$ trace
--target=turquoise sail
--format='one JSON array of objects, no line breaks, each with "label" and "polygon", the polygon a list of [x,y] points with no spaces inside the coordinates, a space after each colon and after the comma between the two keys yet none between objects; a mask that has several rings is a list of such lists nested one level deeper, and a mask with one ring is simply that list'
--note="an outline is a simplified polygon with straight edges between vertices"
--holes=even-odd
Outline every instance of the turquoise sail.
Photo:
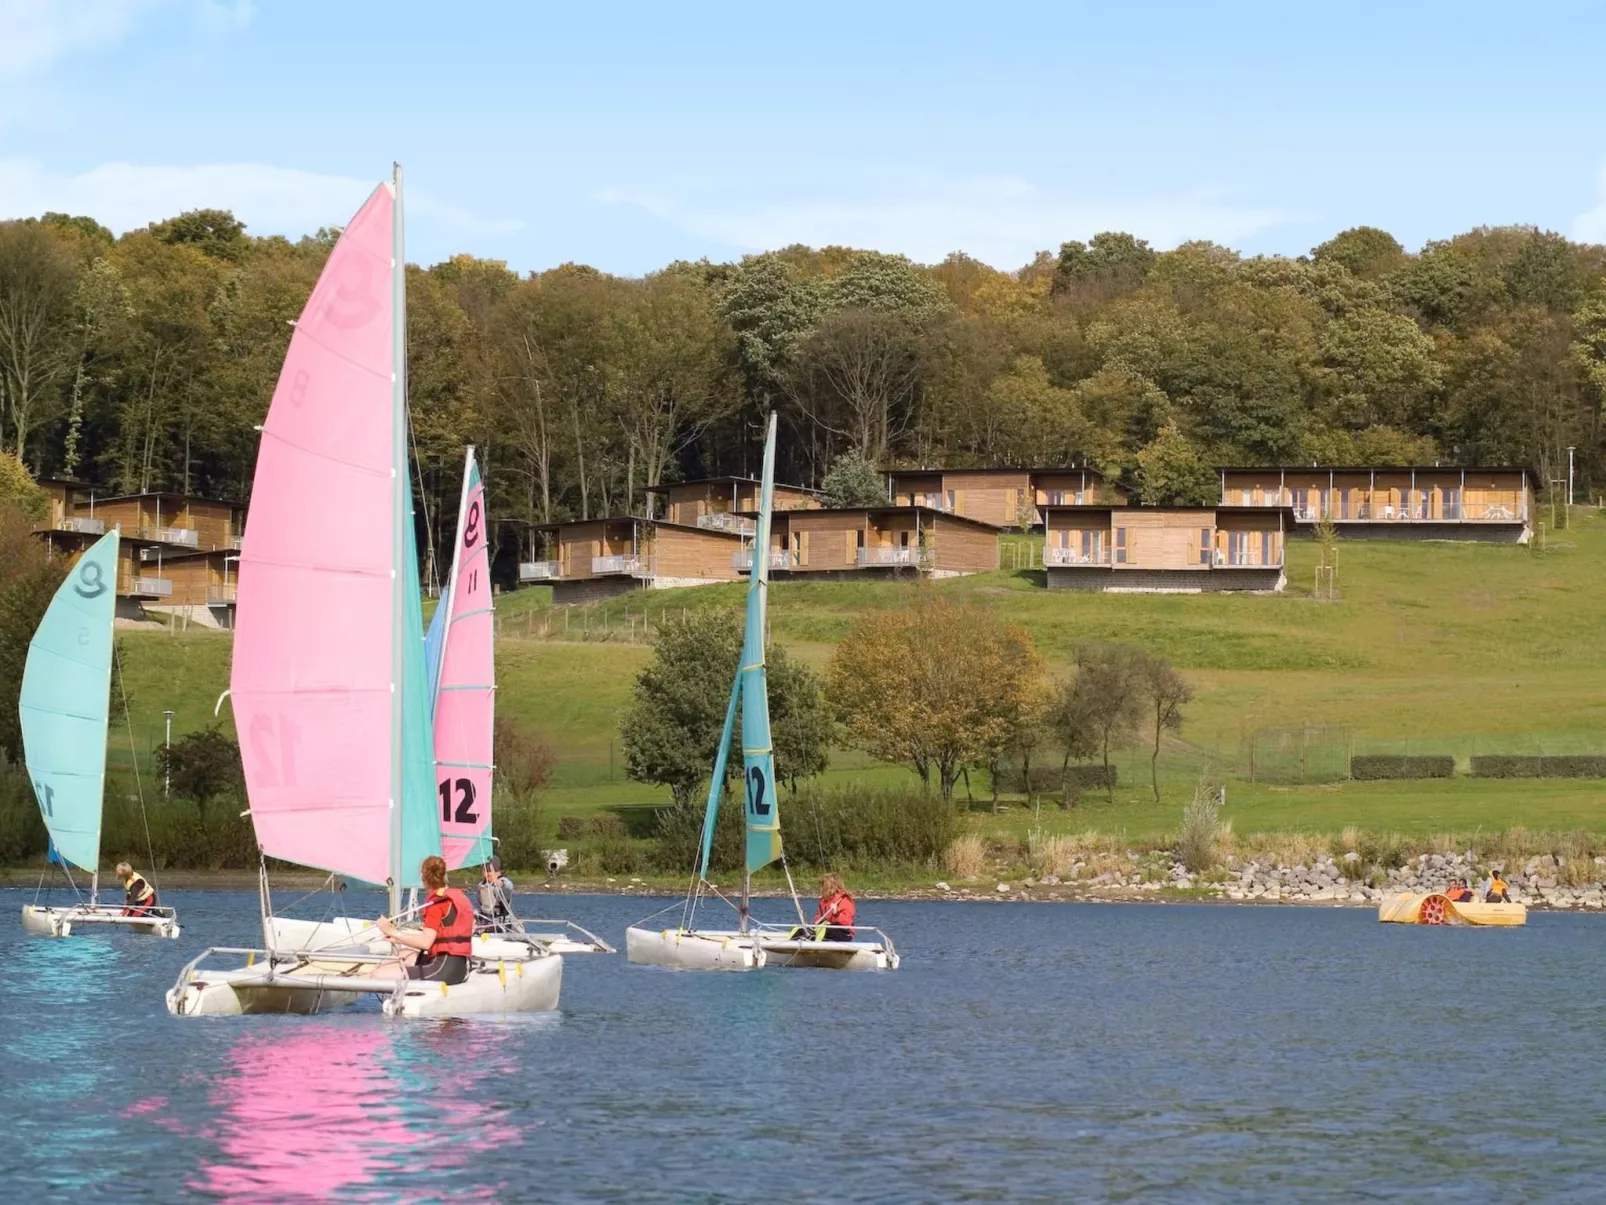
[{"label": "turquoise sail", "polygon": [[53,847],[61,858],[93,873],[98,866],[105,771],[119,536],[114,528],[84,553],[54,596],[30,644],[25,665],[19,705],[25,762]]},{"label": "turquoise sail", "polygon": [[447,623],[451,608],[451,596],[449,587],[442,589],[425,638],[426,683],[432,718],[438,693],[438,689]]},{"label": "turquoise sail", "polygon": [[770,415],[764,455],[759,516],[755,532],[740,677],[742,747],[744,771],[746,835],[745,844],[746,868],[751,874],[781,857],[781,842],[768,702],[765,646],[776,425],[774,414]]},{"label": "turquoise sail", "polygon": [[734,678],[706,802],[698,871],[699,880],[707,878],[720,800],[725,786],[726,769],[741,689],[742,675],[739,667]]}]

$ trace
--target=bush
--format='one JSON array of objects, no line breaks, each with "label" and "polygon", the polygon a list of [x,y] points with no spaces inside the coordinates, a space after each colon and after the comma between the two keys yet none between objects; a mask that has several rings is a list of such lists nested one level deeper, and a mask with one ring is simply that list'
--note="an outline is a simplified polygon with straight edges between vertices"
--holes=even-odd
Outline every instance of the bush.
[{"label": "bush", "polygon": [[1353,780],[1364,781],[1418,779],[1441,779],[1453,777],[1455,765],[1453,756],[1441,755],[1403,756],[1398,755],[1364,755],[1351,757],[1350,776]]},{"label": "bush", "polygon": [[[657,812],[655,864],[664,869],[692,871],[699,855],[705,802],[686,802],[662,808]],[[710,873],[725,873],[741,867],[744,853],[743,799],[739,793],[727,792],[719,810],[711,856]]]},{"label": "bush", "polygon": [[29,779],[21,766],[8,763],[0,755],[0,866],[17,866],[44,855],[47,848],[48,837]]},{"label": "bush", "polygon": [[1176,851],[1178,858],[1190,872],[1199,873],[1208,870],[1215,864],[1220,827],[1221,795],[1201,783],[1195,790],[1192,800],[1184,807]]},{"label": "bush", "polygon": [[537,871],[545,874],[545,857],[539,824],[540,809],[532,797],[524,800],[504,800],[497,803],[494,818],[495,849],[507,871]]},{"label": "bush", "polygon": [[1472,777],[1495,779],[1561,778],[1606,778],[1606,755],[1572,755],[1550,756],[1508,755],[1484,755],[1471,758]]},{"label": "bush", "polygon": [[936,867],[958,833],[959,819],[955,804],[938,793],[918,790],[803,790],[781,802],[783,836],[790,861],[823,869],[861,868],[890,865]]},{"label": "bush", "polygon": [[[1111,789],[1118,784],[1118,767],[1113,764],[1108,767],[1108,777],[1102,764],[1072,764],[1063,770],[1060,764],[1051,760],[1048,764],[1034,762],[1031,772],[1031,794],[1057,794],[1068,786],[1073,793],[1095,789]],[[1027,794],[1027,786],[1021,765],[1017,762],[1006,762],[997,770],[996,783],[1001,792]]]},{"label": "bush", "polygon": [[971,833],[960,836],[951,842],[944,854],[944,865],[949,873],[959,879],[977,879],[987,867],[987,848],[985,840],[978,834]]}]

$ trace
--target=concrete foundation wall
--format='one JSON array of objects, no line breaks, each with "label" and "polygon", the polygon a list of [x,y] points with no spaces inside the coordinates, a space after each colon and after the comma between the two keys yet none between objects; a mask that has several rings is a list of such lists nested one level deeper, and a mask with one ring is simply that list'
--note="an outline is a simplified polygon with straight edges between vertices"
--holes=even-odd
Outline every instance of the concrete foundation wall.
[{"label": "concrete foundation wall", "polygon": [[1282,569],[1241,568],[1221,568],[1182,570],[1122,570],[1093,566],[1050,567],[1046,569],[1048,589],[1070,589],[1109,592],[1188,593],[1221,592],[1280,592],[1287,583]]},{"label": "concrete foundation wall", "polygon": [[554,605],[585,605],[599,602],[643,588],[642,581],[627,575],[602,577],[552,582],[553,600]]},{"label": "concrete foundation wall", "polygon": [[174,605],[146,604],[144,610],[150,618],[166,619],[169,615],[181,625],[188,624],[225,630],[233,627],[234,607],[211,607],[204,604],[180,604]]},{"label": "concrete foundation wall", "polygon": [[[1340,540],[1384,539],[1410,541],[1440,541],[1526,544],[1531,536],[1530,528],[1521,523],[1385,521],[1374,523],[1349,521],[1336,523]],[[1305,536],[1312,534],[1312,524],[1300,523],[1296,529],[1298,534]]]}]

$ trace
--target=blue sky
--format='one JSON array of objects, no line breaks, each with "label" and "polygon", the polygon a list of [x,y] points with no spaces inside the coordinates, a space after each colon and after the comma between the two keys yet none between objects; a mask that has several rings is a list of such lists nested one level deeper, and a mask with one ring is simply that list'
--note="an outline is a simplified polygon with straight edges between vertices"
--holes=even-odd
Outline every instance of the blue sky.
[{"label": "blue sky", "polygon": [[300,233],[344,221],[394,158],[408,168],[409,257],[428,263],[461,250],[535,270],[573,259],[625,274],[649,271],[675,258],[727,258],[793,242],[868,245],[930,262],[956,249],[1009,269],[1064,240],[1124,228],[1161,246],[1204,237],[1252,252],[1298,254],[1351,224],[1382,225],[1411,247],[1479,224],[1528,223],[1606,242],[1606,99],[1599,77],[1606,13],[1599,5],[1066,3],[575,4],[238,0],[0,0],[0,218],[60,209],[91,213],[118,231],[201,205],[231,206],[256,233]]}]

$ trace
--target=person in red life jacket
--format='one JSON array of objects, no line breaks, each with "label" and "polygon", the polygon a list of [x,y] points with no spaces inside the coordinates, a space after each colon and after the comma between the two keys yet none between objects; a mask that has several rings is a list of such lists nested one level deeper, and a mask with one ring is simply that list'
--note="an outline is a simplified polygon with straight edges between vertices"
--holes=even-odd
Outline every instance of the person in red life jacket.
[{"label": "person in red life jacket", "polygon": [[821,897],[814,921],[817,935],[816,940],[833,941],[852,941],[854,937],[855,903],[847,892],[841,877],[835,873],[827,873],[820,878]]},{"label": "person in red life jacket", "polygon": [[125,893],[125,906],[122,911],[123,916],[148,916],[152,910],[160,905],[154,888],[126,862],[122,862],[117,865],[115,872],[124,885]]},{"label": "person in red life jacket", "polygon": [[1448,900],[1457,903],[1473,901],[1474,896],[1465,879],[1457,879],[1445,893]]},{"label": "person in red life jacket", "polygon": [[375,969],[374,976],[380,978],[406,978],[453,984],[460,984],[467,978],[474,923],[474,907],[461,890],[447,886],[445,861],[437,856],[430,856],[421,863],[420,877],[427,891],[419,929],[401,929],[388,917],[377,918],[376,927],[395,947],[412,949],[416,953]]}]

